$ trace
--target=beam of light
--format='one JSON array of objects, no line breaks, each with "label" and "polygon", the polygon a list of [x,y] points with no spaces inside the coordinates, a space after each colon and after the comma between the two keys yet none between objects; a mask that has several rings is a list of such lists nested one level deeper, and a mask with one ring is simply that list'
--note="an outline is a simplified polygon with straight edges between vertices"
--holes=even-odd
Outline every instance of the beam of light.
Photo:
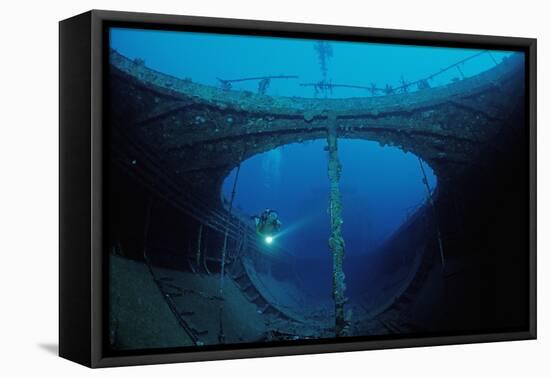
[{"label": "beam of light", "polygon": [[284,222],[283,224],[281,232],[277,233],[277,237],[278,239],[292,233],[296,232],[308,223],[312,221],[315,217],[316,216],[307,216],[295,222],[294,222],[287,226],[285,226]]},{"label": "beam of light", "polygon": [[299,220],[294,222],[287,226],[283,222],[282,230],[274,235],[269,235],[261,236],[261,239],[265,245],[274,247],[265,250],[266,253],[270,253],[274,257],[279,256],[281,259],[283,256],[290,257],[297,257],[294,253],[284,247],[283,243],[279,242],[275,244],[274,242],[299,230],[319,216],[321,214],[314,214],[312,215],[306,216]]},{"label": "beam of light", "polygon": [[284,247],[283,243],[280,242],[280,239],[285,237],[302,229],[305,225],[313,220],[318,215],[310,215],[303,218],[297,221],[293,222],[289,225],[285,227],[284,223],[281,231],[274,235],[266,236],[263,241],[268,245],[274,245],[273,243],[276,239],[279,240],[276,247],[273,248],[277,249],[274,252],[279,255],[284,255],[288,257],[296,257],[295,254]]}]

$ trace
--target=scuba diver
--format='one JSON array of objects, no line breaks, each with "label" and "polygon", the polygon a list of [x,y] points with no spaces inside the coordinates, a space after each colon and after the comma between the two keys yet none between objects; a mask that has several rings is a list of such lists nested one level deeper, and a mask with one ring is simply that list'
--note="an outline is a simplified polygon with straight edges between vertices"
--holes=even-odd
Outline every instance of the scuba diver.
[{"label": "scuba diver", "polygon": [[254,219],[255,223],[256,232],[261,236],[265,237],[265,241],[269,244],[273,241],[273,237],[279,230],[282,224],[280,220],[276,211],[268,209],[266,209],[258,216],[256,215],[251,218]]}]

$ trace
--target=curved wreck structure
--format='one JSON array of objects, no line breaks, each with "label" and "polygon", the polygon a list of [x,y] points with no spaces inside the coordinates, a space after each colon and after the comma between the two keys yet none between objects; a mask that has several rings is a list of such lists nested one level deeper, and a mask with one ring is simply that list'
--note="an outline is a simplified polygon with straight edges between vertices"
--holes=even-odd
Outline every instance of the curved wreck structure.
[{"label": "curved wreck structure", "polygon": [[[169,76],[146,67],[142,61],[132,61],[113,50],[110,54],[109,90],[109,183],[107,197],[110,208],[108,236],[111,244],[110,297],[111,344],[120,349],[335,337],[334,308],[309,302],[300,290],[300,272],[294,269],[290,255],[266,253],[247,219],[230,210],[220,201],[221,184],[230,171],[251,156],[290,143],[327,138],[327,130],[332,128],[337,138],[366,139],[412,152],[432,167],[439,181],[433,197],[400,227],[378,252],[353,266],[368,266],[364,272],[344,272],[361,276],[364,288],[347,294],[345,336],[401,334],[461,333],[480,329],[521,327],[528,317],[520,308],[510,308],[507,303],[520,303],[527,284],[527,256],[520,255],[522,241],[513,219],[525,215],[528,204],[509,200],[507,194],[527,191],[524,167],[527,151],[524,124],[524,57],[515,54],[486,72],[444,86],[393,95],[345,99],[318,99],[275,97],[241,91],[228,91]],[[513,253],[499,254],[505,245]],[[523,266],[524,275],[515,273]]]}]

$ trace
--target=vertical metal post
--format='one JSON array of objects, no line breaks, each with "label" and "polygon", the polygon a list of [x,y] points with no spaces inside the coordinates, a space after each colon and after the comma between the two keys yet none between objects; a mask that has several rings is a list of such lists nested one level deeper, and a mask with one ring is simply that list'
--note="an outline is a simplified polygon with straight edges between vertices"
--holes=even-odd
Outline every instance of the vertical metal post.
[{"label": "vertical metal post", "polygon": [[419,157],[418,159],[423,177],[423,180],[422,180],[426,187],[428,198],[433,214],[433,218],[435,225],[438,242],[442,267],[445,268],[445,260],[442,241],[437,215],[434,202],[432,196],[430,187],[427,178],[422,160]]},{"label": "vertical metal post", "polygon": [[219,294],[220,298],[219,319],[219,331],[218,340],[220,344],[225,343],[225,338],[222,319],[223,319],[224,297],[223,288],[224,284],[225,266],[226,257],[227,251],[227,242],[228,238],[229,226],[231,219],[232,209],[234,200],[236,193],[236,188],[240,170],[241,164],[237,168],[235,179],[233,185],[229,206],[229,210],[226,221],[224,239],[221,259],[220,276],[220,281]]},{"label": "vertical metal post", "polygon": [[223,299],[223,289],[224,277],[225,265],[227,250],[227,244],[229,228],[229,224],[231,220],[232,209],[234,200],[236,193],[236,188],[240,170],[241,164],[237,168],[235,179],[233,185],[229,206],[229,210],[225,226],[225,230],[223,246],[222,250],[220,274],[220,290],[219,288],[220,295]]},{"label": "vertical metal post", "polygon": [[337,128],[335,119],[331,119],[328,128],[328,134],[327,138],[328,146],[328,175],[330,184],[329,201],[329,208],[331,231],[328,244],[333,256],[333,290],[332,294],[335,306],[335,333],[337,337],[345,335],[346,322],[344,308],[346,300],[345,293],[345,275],[343,271],[343,264],[345,243],[342,234],[342,226],[343,222],[342,215],[342,203],[339,183],[342,167],[338,157],[337,140]]},{"label": "vertical metal post", "polygon": [[206,272],[210,277],[211,273],[208,268],[208,254],[207,256],[208,250],[208,240],[209,240],[207,236],[208,234],[208,229],[206,229],[205,232],[205,239],[204,246],[202,254],[202,261],[205,272]]},{"label": "vertical metal post", "polygon": [[495,66],[499,64],[498,63],[490,51],[488,51],[488,54],[495,65]]},{"label": "vertical metal post", "polygon": [[462,70],[458,64],[456,67],[460,74],[463,80],[464,78],[465,80],[465,76]]},{"label": "vertical metal post", "polygon": [[200,269],[200,265],[201,247],[202,235],[203,227],[202,222],[199,227],[198,236],[197,246],[196,257],[196,263],[197,269]]}]

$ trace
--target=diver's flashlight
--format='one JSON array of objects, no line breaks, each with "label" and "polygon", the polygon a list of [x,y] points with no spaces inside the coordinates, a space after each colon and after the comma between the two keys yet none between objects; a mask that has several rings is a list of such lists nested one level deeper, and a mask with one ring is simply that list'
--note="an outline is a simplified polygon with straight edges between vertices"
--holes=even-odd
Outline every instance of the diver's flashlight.
[{"label": "diver's flashlight", "polygon": [[268,244],[272,244],[273,240],[273,237],[271,236],[266,236],[265,238],[265,242]]}]

